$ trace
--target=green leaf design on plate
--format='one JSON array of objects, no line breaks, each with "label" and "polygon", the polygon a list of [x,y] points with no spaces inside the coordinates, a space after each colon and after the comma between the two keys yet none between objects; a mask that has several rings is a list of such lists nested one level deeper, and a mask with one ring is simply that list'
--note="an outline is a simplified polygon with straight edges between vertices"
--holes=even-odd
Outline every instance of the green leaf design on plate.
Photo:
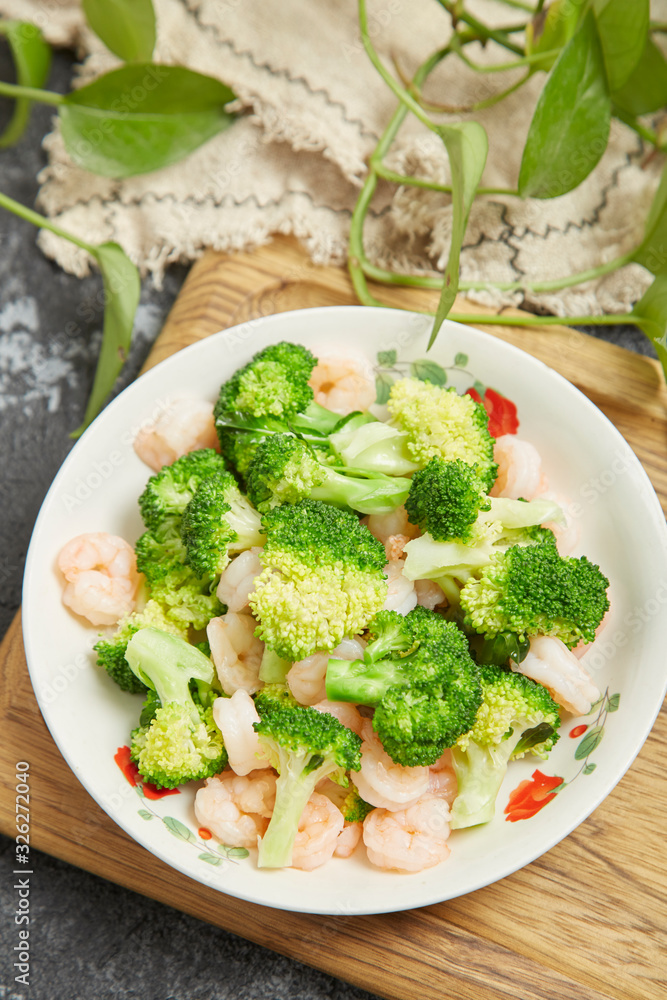
[{"label": "green leaf design on plate", "polygon": [[378,405],[382,405],[386,404],[389,398],[391,388],[394,380],[388,375],[382,373],[377,375],[375,380],[376,390],[376,402]]},{"label": "green leaf design on plate", "polygon": [[428,359],[421,359],[411,363],[410,370],[412,377],[416,378],[423,381],[427,381],[440,386],[445,385],[447,381],[447,375],[443,367],[436,362]]},{"label": "green leaf design on plate", "polygon": [[478,380],[475,380],[473,386],[473,387],[482,398],[483,398],[486,392],[486,386]]},{"label": "green leaf design on plate", "polygon": [[620,693],[616,693],[609,697],[608,702],[608,712],[614,712],[618,710],[620,702]]},{"label": "green leaf design on plate", "polygon": [[224,859],[218,856],[208,853],[202,853],[198,855],[199,860],[201,860],[211,865],[216,866],[220,866],[224,864]]},{"label": "green leaf design on plate", "polygon": [[456,354],[454,361],[454,365],[457,367],[466,367],[469,361],[469,358],[467,354],[460,352]]},{"label": "green leaf design on plate", "polygon": [[589,756],[599,745],[602,740],[604,733],[604,726],[595,726],[588,731],[577,746],[574,756],[576,760],[582,760]]},{"label": "green leaf design on plate", "polygon": [[238,847],[234,847],[232,848],[228,848],[226,853],[229,858],[242,859],[249,857],[249,852],[246,848]]},{"label": "green leaf design on plate", "polygon": [[596,769],[597,765],[594,763],[589,763],[584,766],[582,774],[586,775],[591,774]]},{"label": "green leaf design on plate", "polygon": [[138,810],[138,815],[143,819],[147,821],[152,820],[153,814],[147,810],[143,809]]},{"label": "green leaf design on plate", "polygon": [[197,844],[197,840],[192,831],[180,821],[172,817],[164,817],[163,821],[170,833],[179,839],[190,843]]},{"label": "green leaf design on plate", "polygon": [[382,365],[391,366],[395,364],[397,360],[397,351],[394,349],[384,351],[379,351],[376,356],[378,364]]}]

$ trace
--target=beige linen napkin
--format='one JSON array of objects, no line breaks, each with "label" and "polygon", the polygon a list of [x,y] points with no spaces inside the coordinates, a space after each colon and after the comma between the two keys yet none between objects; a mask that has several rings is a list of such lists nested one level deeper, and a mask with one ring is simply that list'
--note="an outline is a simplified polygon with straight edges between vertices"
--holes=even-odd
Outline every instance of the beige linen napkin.
[{"label": "beige linen napkin", "polygon": [[[154,0],[158,18],[157,61],[182,64],[225,80],[238,95],[245,117],[180,163],[161,171],[121,181],[93,176],[70,163],[57,128],[44,140],[49,164],[41,173],[40,206],[57,223],[90,241],[117,240],[141,269],[158,283],[169,262],[193,260],[207,247],[223,250],[248,248],[268,241],[273,233],[294,233],[318,263],[341,262],[345,256],[351,214],[368,159],[397,101],[372,67],[359,40],[355,0]],[[598,167],[578,189],[560,198],[542,201],[496,196],[479,197],[473,208],[461,258],[462,278],[507,282],[555,278],[598,265],[624,253],[638,241],[660,171],[632,130],[614,121],[609,147]],[[434,273],[447,259],[452,207],[446,194],[381,184],[365,230],[370,260],[385,266]],[[410,73],[435,48],[445,43],[451,29],[448,16],[435,0],[368,0],[373,43],[389,65],[393,57]],[[626,311],[648,286],[651,275],[637,264],[596,281],[547,295],[487,290],[468,293],[473,300],[494,306],[526,303],[560,315]],[[523,142],[544,77],[540,74],[500,104],[474,116],[489,132],[490,154],[482,184],[494,187],[515,187]],[[54,45],[75,45],[82,56],[80,82],[88,81],[118,63],[84,24],[78,0],[0,0],[0,14],[35,21]],[[448,182],[448,160],[438,140],[417,122],[408,120],[387,159],[394,170]],[[515,78],[510,74],[477,75],[450,56],[429,81],[428,94],[434,100],[466,105],[505,87]],[[39,238],[43,251],[73,273],[86,274],[90,263],[84,252],[44,231]],[[491,0],[470,0],[469,8],[485,18],[511,21],[512,9]],[[478,61],[507,59],[494,45],[468,53]]]}]

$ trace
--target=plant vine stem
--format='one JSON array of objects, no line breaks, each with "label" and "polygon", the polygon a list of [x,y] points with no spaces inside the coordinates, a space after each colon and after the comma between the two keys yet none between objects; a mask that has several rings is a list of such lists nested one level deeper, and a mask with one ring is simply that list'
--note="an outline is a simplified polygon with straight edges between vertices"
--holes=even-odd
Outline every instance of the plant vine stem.
[{"label": "plant vine stem", "polygon": [[507,35],[502,31],[490,29],[467,11],[454,11],[454,5],[448,0],[439,0],[440,3],[450,15],[454,15],[458,21],[462,21],[478,33],[483,39],[495,41],[503,47],[511,51],[520,56],[524,56],[525,52],[523,48],[511,41]]},{"label": "plant vine stem", "polygon": [[[407,90],[398,83],[384,65],[370,40],[367,15],[366,0],[359,0],[358,7],[360,27],[363,46],[372,63],[395,95],[401,102],[406,111],[410,110],[416,117],[432,131],[437,132],[437,127]],[[432,65],[425,74],[418,81],[419,69],[412,84],[419,87],[433,67]],[[377,148],[376,153],[394,120],[393,118],[388,128],[383,135]],[[404,113],[395,130],[390,141],[392,141],[398,128],[405,117]],[[441,59],[451,50],[448,46],[442,51]],[[432,61],[428,60],[425,66]]]},{"label": "plant vine stem", "polygon": [[20,98],[53,105],[61,105],[65,100],[64,95],[49,91],[4,82],[0,80],[0,95],[8,96],[15,99]]},{"label": "plant vine stem", "polygon": [[[371,157],[371,162],[374,170],[382,178],[395,184],[418,187],[450,194],[452,190],[451,185],[441,185],[423,178],[414,177],[409,175],[402,175],[390,170],[378,159],[375,152]],[[495,195],[518,196],[518,191],[510,189],[489,187],[478,187],[477,194]]]},{"label": "plant vine stem", "polygon": [[556,316],[537,316],[531,315],[523,316],[496,314],[489,315],[466,313],[452,313],[448,313],[448,319],[465,324],[490,325],[526,326],[533,327],[551,325],[579,326],[633,325],[643,329],[645,321],[643,317],[635,316],[631,313],[623,314],[610,314],[591,316],[560,317]]},{"label": "plant vine stem", "polygon": [[[368,288],[364,268],[370,265],[366,257],[363,244],[363,225],[371,201],[376,189],[379,175],[376,166],[389,149],[410,108],[408,103],[401,100],[381,137],[371,158],[369,172],[365,180],[354,208],[350,226],[348,268],[355,292],[363,305],[384,306],[381,302],[373,297]],[[450,49],[446,46],[429,57],[415,73],[414,79],[415,85],[421,85],[436,65],[449,53]],[[362,38],[367,34],[365,5],[364,0],[360,0],[359,4],[362,27]]]},{"label": "plant vine stem", "polygon": [[[559,290],[581,284],[603,276],[627,264],[631,263],[639,247],[625,254],[597,267],[558,279],[543,281],[505,282],[481,281],[471,281],[459,280],[459,290],[466,290],[492,288],[501,291],[522,291],[527,290],[539,293]],[[425,275],[412,275],[398,274],[376,267],[364,258],[362,267],[367,277],[380,283],[416,287],[438,290],[442,287],[442,278]]]},{"label": "plant vine stem", "polygon": [[435,112],[454,113],[471,113],[491,107],[498,103],[525,84],[531,75],[530,69],[524,76],[504,90],[486,99],[469,106],[453,106],[429,102],[425,100],[419,94],[420,105],[426,110]]},{"label": "plant vine stem", "polygon": [[456,53],[466,65],[477,72],[484,74],[507,71],[525,67],[549,58],[559,56],[560,50],[555,49],[531,54],[510,62],[494,64],[487,66],[476,63],[461,51],[460,52],[458,45],[454,47]]},{"label": "plant vine stem", "polygon": [[0,206],[38,227],[46,229],[71,242],[95,256],[96,248],[72,234],[63,230],[45,217],[30,209],[6,195],[0,191]]},{"label": "plant vine stem", "polygon": [[631,115],[627,114],[620,109],[614,106],[613,111],[614,116],[621,120],[632,129],[643,139],[659,150],[665,150],[665,144],[661,142],[657,134],[643,125],[635,118]]}]

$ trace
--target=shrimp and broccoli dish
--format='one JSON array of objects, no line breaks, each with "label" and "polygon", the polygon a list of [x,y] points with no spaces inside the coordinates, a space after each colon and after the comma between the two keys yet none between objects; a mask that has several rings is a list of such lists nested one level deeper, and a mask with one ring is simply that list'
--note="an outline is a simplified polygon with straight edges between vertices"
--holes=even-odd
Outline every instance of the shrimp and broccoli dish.
[{"label": "shrimp and broccoli dish", "polygon": [[579,535],[562,499],[551,491],[536,447],[512,433],[492,438],[485,406],[470,395],[409,376],[393,383],[385,411],[376,410],[372,366],[361,356],[316,357],[302,345],[282,342],[261,350],[222,384],[216,404],[181,401],[135,439],[135,451],[152,472],[138,501],[144,531],[132,543],[101,531],[79,536],[64,545],[59,560],[65,606],[102,631],[95,642],[98,665],[137,702],[136,726],[128,736],[131,758],[143,781],[166,790],[194,781],[194,819],[224,846],[256,849],[258,867],[312,869],[363,848],[372,866],[416,873],[448,859],[450,833],[492,821],[507,769],[527,754],[545,760],[558,739],[564,714],[585,715],[601,695],[580,657],[600,629],[609,606],[607,578],[586,556],[573,556]]}]

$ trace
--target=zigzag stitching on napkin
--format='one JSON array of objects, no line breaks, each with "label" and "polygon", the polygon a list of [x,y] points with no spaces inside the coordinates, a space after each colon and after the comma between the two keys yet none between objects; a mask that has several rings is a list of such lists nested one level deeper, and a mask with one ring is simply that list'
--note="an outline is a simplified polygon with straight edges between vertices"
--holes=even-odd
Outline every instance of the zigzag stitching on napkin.
[{"label": "zigzag stitching on napkin", "polygon": [[[226,196],[222,201],[214,203],[216,208],[230,205],[235,208],[240,207],[253,200],[258,208],[265,208],[269,206],[278,206],[287,196],[301,196],[307,198],[315,210],[324,210],[335,215],[346,215],[350,217],[353,213],[351,209],[344,207],[335,209],[325,204],[317,204],[311,193],[306,191],[287,189],[280,197],[261,202],[254,192],[242,199],[237,199],[232,196]],[[141,197],[129,199],[119,203],[121,208],[131,206],[140,206],[151,198],[157,205],[167,201],[183,204],[193,204],[201,207],[205,205],[208,199],[197,199],[187,198],[184,202],[174,194],[170,193],[158,196],[151,192],[145,192]],[[107,200],[96,194],[85,201],[77,201],[66,210],[76,207],[87,207],[96,201],[103,207],[108,207],[117,203]],[[367,214],[374,219],[380,219],[390,211],[391,206],[387,205],[379,210],[369,209]],[[110,222],[108,213],[105,221]]]},{"label": "zigzag stitching on napkin", "polygon": [[494,238],[482,232],[475,243],[466,243],[462,244],[461,250],[473,250],[485,244],[499,244],[504,246],[512,253],[508,263],[519,277],[525,274],[516,262],[520,252],[519,248],[512,245],[508,240],[512,237],[513,231],[512,226],[507,217],[509,206],[503,203],[492,201],[490,203],[498,206],[502,208],[500,219],[501,224],[505,227],[499,236]]},{"label": "zigzag stitching on napkin", "polygon": [[545,240],[553,233],[565,236],[573,229],[581,232],[585,229],[592,228],[599,223],[602,213],[608,205],[608,196],[618,185],[618,178],[622,172],[633,165],[633,161],[641,152],[641,140],[639,140],[639,149],[634,152],[625,152],[624,161],[613,170],[609,182],[601,189],[599,204],[594,208],[592,217],[578,222],[570,219],[563,229],[548,223],[544,233],[538,233],[528,226],[524,230],[539,239]]},{"label": "zigzag stitching on napkin", "polygon": [[353,119],[348,116],[346,106],[341,102],[333,99],[325,88],[313,88],[304,76],[293,76],[288,69],[278,69],[267,63],[258,63],[251,51],[238,49],[231,40],[224,38],[216,26],[203,23],[198,10],[188,9],[188,12],[203,31],[214,34],[218,42],[226,47],[237,57],[247,59],[254,68],[261,71],[266,71],[269,75],[286,79],[290,83],[299,84],[313,96],[322,96],[328,106],[340,109],[342,120],[358,129],[360,135],[371,138],[378,142],[379,137],[375,132],[367,128],[361,119]]}]

